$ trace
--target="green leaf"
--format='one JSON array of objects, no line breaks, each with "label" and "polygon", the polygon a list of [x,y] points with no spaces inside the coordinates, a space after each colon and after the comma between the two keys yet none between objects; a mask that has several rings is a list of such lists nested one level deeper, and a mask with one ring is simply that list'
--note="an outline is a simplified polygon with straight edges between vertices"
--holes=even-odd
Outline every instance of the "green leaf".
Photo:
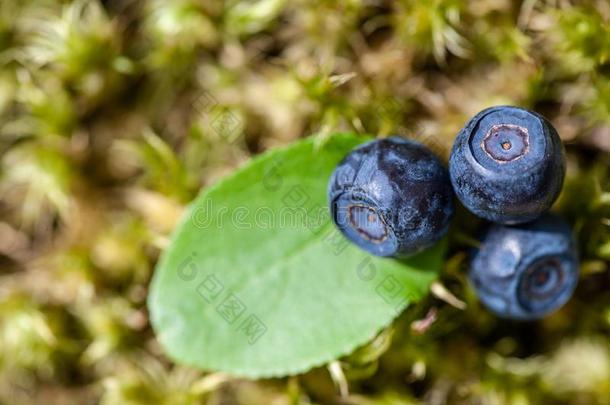
[{"label": "green leaf", "polygon": [[410,303],[424,296],[440,268],[445,247],[444,243],[405,262],[371,256],[352,245],[335,229],[328,214],[326,195],[327,181],[336,164],[354,147],[370,138],[346,134],[336,134],[320,147],[310,138],[260,156],[232,175],[201,194],[191,206],[160,261],[156,270],[149,297],[151,320],[160,342],[171,357],[181,363],[252,378],[283,376],[302,372],[348,354],[371,339]]}]

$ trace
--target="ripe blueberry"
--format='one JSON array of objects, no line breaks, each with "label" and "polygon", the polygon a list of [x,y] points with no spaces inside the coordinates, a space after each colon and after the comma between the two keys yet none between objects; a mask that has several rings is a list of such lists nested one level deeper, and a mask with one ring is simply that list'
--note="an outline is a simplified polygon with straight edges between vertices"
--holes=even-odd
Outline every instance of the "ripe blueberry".
[{"label": "ripe blueberry", "polygon": [[521,225],[512,226],[492,225],[488,230],[479,249],[473,256],[469,276],[480,299],[486,307],[501,317],[525,320],[538,319],[559,308],[571,297],[578,280],[578,261],[575,243],[569,225],[556,216],[546,214],[533,222]]},{"label": "ripe blueberry", "polygon": [[521,108],[508,106],[498,106],[483,110],[470,120],[457,136],[450,158],[449,168],[452,185],[457,196],[464,206],[476,215],[494,222],[506,224],[524,223],[533,220],[549,209],[560,193],[565,173],[565,160],[563,146],[557,132],[547,120],[538,114]]},{"label": "ripe blueberry", "polygon": [[379,256],[408,256],[428,247],[438,241],[446,232],[453,213],[453,194],[447,171],[431,151],[419,143],[397,137],[372,141],[357,148],[345,157],[336,168],[329,181],[328,194],[332,219],[343,234],[362,249]]}]

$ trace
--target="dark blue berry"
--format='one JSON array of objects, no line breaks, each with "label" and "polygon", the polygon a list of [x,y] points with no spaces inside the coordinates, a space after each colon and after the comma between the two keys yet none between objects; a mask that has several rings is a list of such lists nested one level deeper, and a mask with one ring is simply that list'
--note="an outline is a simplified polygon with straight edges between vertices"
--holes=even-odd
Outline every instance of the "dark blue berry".
[{"label": "dark blue berry", "polygon": [[576,247],[570,227],[563,219],[547,214],[533,222],[514,226],[493,225],[487,231],[478,250],[474,255],[471,265],[469,277],[484,305],[500,317],[525,320],[539,319],[564,305],[570,298],[577,284],[579,272]]},{"label": "dark blue berry", "polygon": [[333,220],[344,235],[364,250],[379,256],[407,256],[423,250],[438,241],[446,232],[453,213],[453,194],[447,171],[433,153],[421,144],[397,137],[371,141],[353,150],[336,168],[330,179],[328,191],[330,209]]},{"label": "dark blue berry", "polygon": [[548,210],[560,193],[565,173],[565,161],[563,145],[556,131],[546,119],[538,114],[521,108],[508,106],[486,108],[470,120],[457,136],[451,155],[449,167],[451,179],[456,195],[466,208],[476,215],[494,222],[506,224],[524,223],[535,219]]}]

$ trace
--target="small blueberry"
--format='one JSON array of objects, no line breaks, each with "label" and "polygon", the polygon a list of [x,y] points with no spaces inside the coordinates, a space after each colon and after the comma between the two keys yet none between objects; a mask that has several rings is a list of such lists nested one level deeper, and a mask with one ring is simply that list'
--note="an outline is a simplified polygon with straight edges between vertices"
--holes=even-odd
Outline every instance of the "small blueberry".
[{"label": "small blueberry", "polygon": [[569,225],[559,217],[547,214],[533,222],[514,226],[492,225],[487,231],[477,252],[473,256],[469,276],[479,298],[486,307],[501,317],[524,320],[532,320],[541,318],[565,304],[571,296],[576,286],[579,274],[577,253],[574,239]]},{"label": "small blueberry", "polygon": [[432,152],[419,143],[397,137],[391,137],[369,142],[355,149],[341,161],[330,178],[328,192],[331,216],[339,230],[349,239],[364,250],[379,256],[408,256],[431,246],[445,234],[454,211],[452,191],[448,173]]},{"label": "small blueberry", "polygon": [[524,223],[535,219],[548,210],[559,195],[562,187],[565,171],[565,159],[563,146],[557,132],[545,118],[536,113],[521,108],[508,106],[498,106],[483,110],[470,120],[457,136],[451,154],[449,168],[452,185],[457,196],[464,206],[476,215],[493,222],[508,224]]}]

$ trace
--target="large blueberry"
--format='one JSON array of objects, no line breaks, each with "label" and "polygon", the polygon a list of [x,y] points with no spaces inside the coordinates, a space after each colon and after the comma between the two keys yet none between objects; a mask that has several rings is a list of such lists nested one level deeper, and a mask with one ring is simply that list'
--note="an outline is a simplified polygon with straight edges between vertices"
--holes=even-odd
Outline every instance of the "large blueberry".
[{"label": "large blueberry", "polygon": [[447,171],[431,151],[419,143],[396,137],[368,142],[352,151],[337,167],[331,177],[328,190],[330,210],[334,222],[346,237],[365,250],[378,256],[408,256],[426,248],[438,241],[446,232],[453,213],[453,194]]},{"label": "large blueberry", "polygon": [[565,159],[563,146],[557,132],[545,118],[536,113],[521,108],[508,106],[498,106],[483,110],[470,120],[457,136],[451,154],[449,168],[452,183],[457,196],[464,206],[476,215],[494,222],[506,224],[524,223],[533,220],[549,209],[560,193],[565,173]]},{"label": "large blueberry", "polygon": [[481,246],[472,259],[469,277],[484,305],[501,317],[525,320],[538,319],[559,308],[571,297],[577,283],[579,273],[576,247],[570,227],[561,218],[547,214],[533,222],[516,226],[491,225],[482,240]]}]

